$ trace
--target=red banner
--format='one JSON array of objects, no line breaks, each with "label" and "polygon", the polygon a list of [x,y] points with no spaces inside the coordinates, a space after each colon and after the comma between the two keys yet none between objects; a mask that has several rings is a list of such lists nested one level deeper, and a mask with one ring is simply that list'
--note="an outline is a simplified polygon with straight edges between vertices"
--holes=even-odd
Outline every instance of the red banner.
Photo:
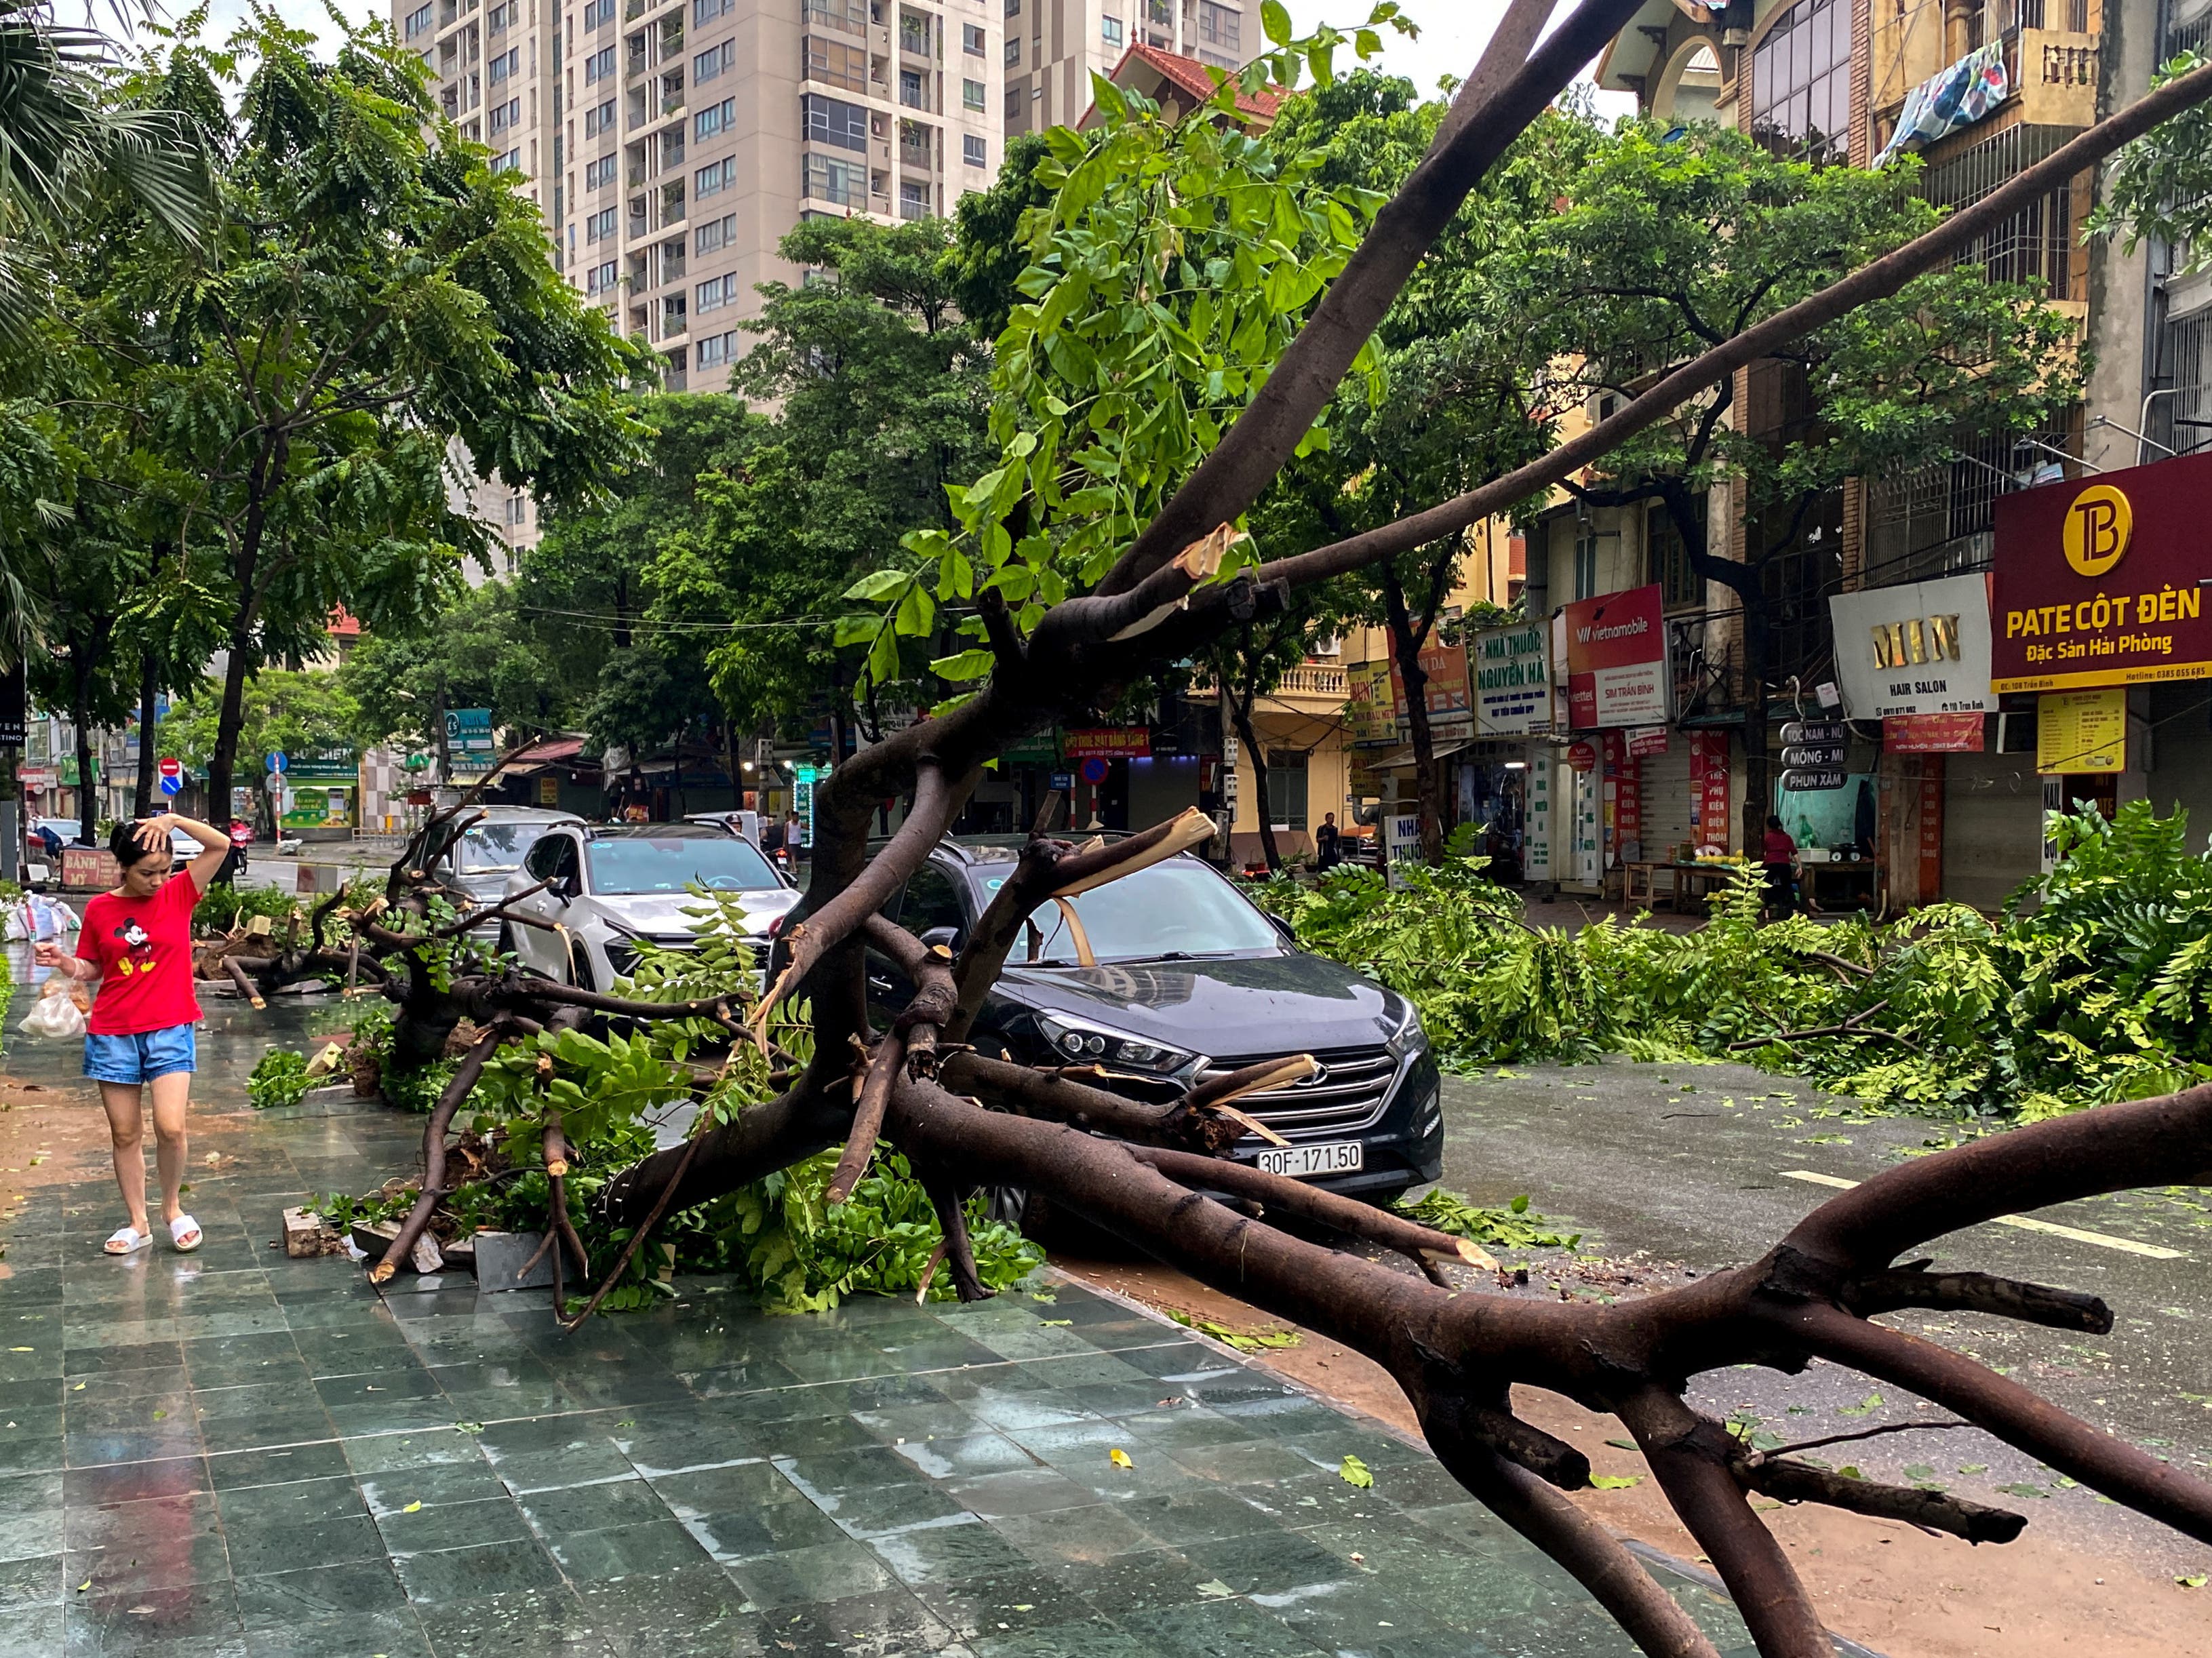
[{"label": "red banner", "polygon": [[1995,563],[1992,594],[1992,688],[1998,692],[2089,688],[2212,677],[2212,619],[2203,603],[2205,502],[2212,500],[2212,454],[2185,457],[1999,496],[1995,504]]},{"label": "red banner", "polygon": [[1979,713],[1917,714],[1886,717],[1882,722],[1884,750],[1894,754],[1929,754],[1951,752],[1982,752],[1984,748],[1984,715]]},{"label": "red banner", "polygon": [[1603,734],[1603,803],[1607,867],[1613,867],[1626,859],[1641,858],[1642,849],[1640,764],[1631,754],[1626,733],[1609,730]]},{"label": "red banner", "polygon": [[1942,891],[1944,830],[1945,763],[1940,757],[1923,759],[1918,789],[1918,890],[1921,903],[1933,902]]},{"label": "red banner", "polygon": [[1692,823],[1698,846],[1716,845],[1725,849],[1730,845],[1730,768],[1729,738],[1725,732],[1701,731],[1692,733]]},{"label": "red banner", "polygon": [[1149,728],[1137,727],[1073,729],[1066,732],[1064,753],[1066,759],[1149,757]]},{"label": "red banner", "polygon": [[1632,730],[1628,734],[1628,752],[1631,756],[1639,758],[1665,754],[1668,751],[1669,738],[1668,729],[1662,726]]}]

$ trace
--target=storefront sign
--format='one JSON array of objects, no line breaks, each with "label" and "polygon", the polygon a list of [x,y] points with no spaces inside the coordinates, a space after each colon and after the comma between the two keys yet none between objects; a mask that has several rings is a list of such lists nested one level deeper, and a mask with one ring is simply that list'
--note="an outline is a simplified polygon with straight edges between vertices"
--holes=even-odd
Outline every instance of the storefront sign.
[{"label": "storefront sign", "polygon": [[1571,727],[1579,731],[1662,724],[1669,718],[1668,672],[1662,588],[1656,584],[1573,603],[1565,610]]},{"label": "storefront sign", "polygon": [[1836,595],[1829,598],[1843,701],[1850,718],[1869,720],[1899,715],[1995,711],[1997,703],[1990,686],[1991,658],[1988,587],[1985,577],[1970,574]]},{"label": "storefront sign", "polygon": [[2126,691],[2123,687],[2106,689],[2046,693],[2038,698],[2037,771],[2045,774],[2122,772],[2125,768],[2127,729]]},{"label": "storefront sign", "polygon": [[1824,744],[1844,743],[1848,738],[1847,726],[1840,721],[1790,721],[1782,726],[1780,736],[1784,744]]},{"label": "storefront sign", "polygon": [[[1423,697],[1432,742],[1460,742],[1472,738],[1475,729],[1467,651],[1462,645],[1441,643],[1433,635],[1419,653],[1418,663],[1424,679]],[[1398,742],[1410,741],[1411,729],[1402,674],[1395,659],[1394,641],[1391,666]]]},{"label": "storefront sign", "polygon": [[1346,669],[1347,695],[1346,718],[1351,744],[1356,749],[1386,749],[1397,745],[1397,714],[1391,665],[1388,660],[1349,664]]},{"label": "storefront sign", "polygon": [[1781,786],[1784,790],[1793,793],[1824,792],[1842,789],[1850,780],[1850,775],[1839,768],[1792,768],[1783,773]]},{"label": "storefront sign", "polygon": [[1692,733],[1692,803],[1691,821],[1698,847],[1715,846],[1725,851],[1730,844],[1730,740],[1726,732],[1702,731]]},{"label": "storefront sign", "polygon": [[1474,683],[1476,732],[1484,736],[1543,734],[1551,729],[1551,696],[1545,625],[1540,622],[1516,627],[1480,630],[1471,636],[1470,670]]},{"label": "storefront sign", "polygon": [[1984,715],[1977,714],[1927,714],[1889,717],[1883,720],[1883,748],[1892,754],[1925,754],[1951,752],[1981,752],[1984,747]]},{"label": "storefront sign", "polygon": [[558,774],[549,771],[539,774],[537,780],[537,794],[538,805],[547,807],[557,807],[559,804],[560,781]]},{"label": "storefront sign", "polygon": [[343,829],[355,827],[354,799],[355,791],[351,786],[319,783],[301,783],[289,791],[280,818],[283,826],[289,829]]},{"label": "storefront sign", "polygon": [[1356,799],[1378,799],[1384,793],[1386,780],[1382,773],[1356,756],[1351,761],[1348,769],[1347,788],[1350,798]]},{"label": "storefront sign", "polygon": [[1388,814],[1384,818],[1389,885],[1395,890],[1404,886],[1403,870],[1408,865],[1421,863],[1419,813]]},{"label": "storefront sign", "polygon": [[1595,744],[1588,741],[1577,741],[1566,749],[1567,763],[1573,771],[1578,774],[1589,773],[1596,765],[1598,751]]},{"label": "storefront sign", "polygon": [[2212,500],[2212,453],[2178,459],[1999,496],[1995,505],[1996,552],[1992,595],[1992,687],[1996,691],[2053,690],[2212,677],[2212,619],[2203,602],[2205,502]]},{"label": "storefront sign", "polygon": [[1549,881],[1553,872],[1553,798],[1556,768],[1551,750],[1539,746],[1534,751],[1526,773],[1525,831],[1523,853],[1523,878],[1529,882]]},{"label": "storefront sign", "polygon": [[345,748],[307,750],[289,756],[289,767],[282,770],[295,786],[312,782],[357,782],[360,762],[355,751]]},{"label": "storefront sign", "polygon": [[1142,726],[1073,729],[1066,733],[1065,755],[1074,760],[1148,757],[1151,752],[1149,728]]},{"label": "storefront sign", "polygon": [[1609,869],[1642,856],[1641,768],[1637,760],[1629,754],[1626,735],[1620,731],[1607,731],[1603,737],[1604,782],[1605,866]]},{"label": "storefront sign", "polygon": [[1628,734],[1628,754],[1638,758],[1663,755],[1668,751],[1669,734],[1668,726],[1661,726],[1634,730]]},{"label": "storefront sign", "polygon": [[120,883],[120,868],[113,854],[105,847],[64,847],[61,855],[62,883],[64,887],[74,890],[108,890]]},{"label": "storefront sign", "polygon": [[1922,902],[1933,902],[1942,890],[1944,818],[1944,762],[1938,758],[1923,761],[1918,786],[1918,893]]},{"label": "storefront sign", "polygon": [[1848,755],[1844,744],[1796,745],[1784,747],[1780,754],[1784,767],[1801,768],[1838,767],[1844,763]]}]

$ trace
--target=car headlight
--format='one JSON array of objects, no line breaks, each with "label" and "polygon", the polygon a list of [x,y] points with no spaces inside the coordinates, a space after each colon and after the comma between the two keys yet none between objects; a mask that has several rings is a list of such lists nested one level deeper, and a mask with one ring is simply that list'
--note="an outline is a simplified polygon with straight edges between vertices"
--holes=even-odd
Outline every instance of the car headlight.
[{"label": "car headlight", "polygon": [[1093,1063],[1152,1074],[1170,1075],[1194,1063],[1197,1056],[1187,1051],[1054,1015],[1037,1014],[1037,1027],[1057,1056],[1067,1064]]},{"label": "car headlight", "polygon": [[1392,1058],[1401,1060],[1410,1055],[1425,1050],[1428,1044],[1417,1007],[1410,1000],[1393,993],[1395,1006],[1386,1011],[1385,1021],[1390,1026],[1385,1049]]}]

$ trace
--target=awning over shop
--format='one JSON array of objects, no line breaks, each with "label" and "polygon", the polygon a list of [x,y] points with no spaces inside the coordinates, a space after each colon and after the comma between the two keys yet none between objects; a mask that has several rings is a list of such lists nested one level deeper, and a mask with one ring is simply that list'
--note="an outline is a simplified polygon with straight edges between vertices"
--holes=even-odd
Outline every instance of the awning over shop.
[{"label": "awning over shop", "polygon": [[562,738],[534,744],[514,756],[505,768],[505,775],[526,777],[555,766],[575,766],[581,752],[583,739],[580,738]]}]

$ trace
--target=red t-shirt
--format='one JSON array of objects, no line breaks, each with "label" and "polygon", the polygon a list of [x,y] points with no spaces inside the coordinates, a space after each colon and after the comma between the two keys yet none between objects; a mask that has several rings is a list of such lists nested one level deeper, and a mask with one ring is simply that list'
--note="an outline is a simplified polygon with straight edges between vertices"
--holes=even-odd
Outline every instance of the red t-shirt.
[{"label": "red t-shirt", "polygon": [[1763,862],[1771,865],[1787,865],[1793,859],[1796,850],[1795,841],[1784,830],[1769,829],[1764,835]]},{"label": "red t-shirt", "polygon": [[196,1022],[200,1017],[191,964],[190,921],[199,894],[188,869],[179,869],[151,896],[141,899],[106,892],[92,898],[85,908],[76,954],[101,969],[100,988],[87,1023],[94,1035],[134,1035]]}]

